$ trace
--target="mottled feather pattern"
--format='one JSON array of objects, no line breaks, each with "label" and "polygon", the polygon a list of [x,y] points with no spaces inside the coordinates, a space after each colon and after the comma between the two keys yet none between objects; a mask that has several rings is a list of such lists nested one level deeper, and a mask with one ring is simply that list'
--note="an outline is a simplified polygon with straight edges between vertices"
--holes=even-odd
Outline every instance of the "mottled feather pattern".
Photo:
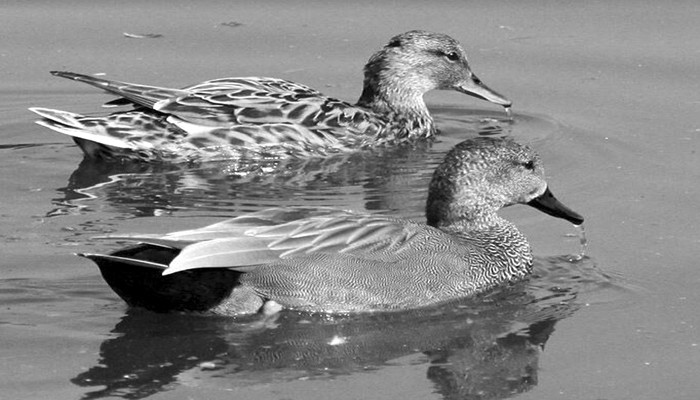
[{"label": "mottled feather pattern", "polygon": [[[344,128],[348,130],[347,134],[356,134],[371,137],[386,126],[386,122],[366,110],[339,100],[326,97],[308,87],[279,79],[250,77],[222,79],[207,82],[187,89],[193,94],[157,103],[154,108],[164,113],[175,115],[188,121],[215,126],[221,123],[275,126],[280,123],[290,127],[305,127],[309,131],[322,131],[329,129]],[[341,143],[343,134],[333,131]],[[320,133],[320,137],[327,139],[327,135]]]},{"label": "mottled feather pattern", "polygon": [[[180,89],[174,89],[109,80],[71,72],[53,71],[54,75],[89,84],[120,97],[106,103],[107,107],[132,105],[135,109],[88,120],[79,115],[66,127],[63,111],[37,108],[30,108],[45,119],[38,122],[49,128],[74,137],[87,157],[152,161],[183,162],[226,159],[248,159],[253,160],[288,157],[313,157],[360,150],[433,137],[437,131],[423,99],[425,93],[434,89],[456,90],[508,107],[512,104],[474,77],[468,65],[464,51],[456,40],[446,35],[422,31],[410,31],[393,38],[387,46],[372,56],[366,67],[363,92],[357,103],[353,104],[326,96],[307,86],[276,78],[255,77],[214,79]],[[135,118],[140,112],[144,122]],[[122,113],[130,113],[128,118],[122,118]]]},{"label": "mottled feather pattern", "polygon": [[296,255],[306,255],[319,252],[334,253],[361,253],[367,256],[372,255],[380,258],[383,253],[395,255],[414,237],[418,228],[404,224],[397,224],[394,220],[383,217],[359,217],[349,214],[348,215],[330,218],[316,218],[304,220],[302,224],[297,221],[281,225],[246,231],[246,234],[258,237],[265,237],[274,239],[269,245],[270,249],[281,250],[280,258],[290,258]]},{"label": "mottled feather pattern", "polygon": [[[310,88],[287,81],[270,78],[232,78],[209,81],[177,92],[180,96],[170,97],[154,89],[142,93],[162,100],[147,102],[153,106],[154,112],[140,107],[133,111],[117,112],[105,117],[86,117],[76,114],[74,126],[97,135],[94,141],[99,142],[99,136],[122,140],[121,150],[114,150],[114,156],[134,159],[179,161],[210,160],[237,158],[263,159],[290,156],[302,157],[313,156],[325,156],[332,153],[361,149],[381,142],[376,135],[386,127],[387,122],[367,111],[338,100],[324,97]],[[145,89],[138,85],[125,93],[129,102],[138,99],[132,92]],[[127,85],[114,85],[121,90]],[[45,113],[46,118],[53,118],[52,114]]]}]

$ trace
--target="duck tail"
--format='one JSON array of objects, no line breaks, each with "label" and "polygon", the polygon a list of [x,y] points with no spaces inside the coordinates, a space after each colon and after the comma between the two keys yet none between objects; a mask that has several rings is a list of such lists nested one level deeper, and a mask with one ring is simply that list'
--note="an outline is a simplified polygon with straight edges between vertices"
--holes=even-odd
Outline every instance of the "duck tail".
[{"label": "duck tail", "polygon": [[41,125],[53,128],[45,124],[49,122],[62,126],[77,128],[84,126],[79,120],[85,116],[78,114],[59,110],[37,107],[31,107],[28,109],[45,119],[37,122]]},{"label": "duck tail", "polygon": [[[65,111],[43,108],[34,107],[28,109],[43,118],[34,122],[40,125],[55,131],[72,137],[82,150],[86,156],[94,158],[102,158],[110,154],[120,153],[124,149],[130,150],[134,148],[128,141],[121,139],[113,135],[109,135],[104,126],[98,123],[93,123],[98,119],[86,117],[82,115]],[[86,123],[90,119],[92,123]]]},{"label": "duck tail", "polygon": [[97,264],[107,266],[114,263],[132,266],[135,267],[151,268],[163,272],[168,266],[157,262],[127,257],[112,255],[108,255],[92,253],[77,253],[76,255],[92,260]]},{"label": "duck tail", "polygon": [[77,254],[93,261],[97,264],[104,279],[114,291],[118,295],[130,306],[144,308],[157,312],[189,311],[202,312],[207,311],[215,307],[228,297],[237,284],[240,273],[226,269],[214,269],[189,271],[169,276],[161,275],[167,265],[181,250],[165,246],[142,243],[109,255],[89,253]]}]

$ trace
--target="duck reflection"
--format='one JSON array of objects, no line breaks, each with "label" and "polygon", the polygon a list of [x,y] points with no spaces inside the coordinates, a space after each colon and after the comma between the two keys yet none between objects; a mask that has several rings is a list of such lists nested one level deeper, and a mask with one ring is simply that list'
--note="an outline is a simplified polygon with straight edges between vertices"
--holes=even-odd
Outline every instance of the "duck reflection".
[{"label": "duck reflection", "polygon": [[425,365],[427,377],[444,399],[462,399],[507,398],[526,391],[537,384],[539,357],[557,322],[575,312],[578,307],[577,297],[584,292],[604,286],[610,278],[599,273],[591,260],[587,257],[575,262],[566,257],[536,259],[533,279],[476,298],[408,312],[330,316],[282,312],[273,319],[260,317],[226,318],[187,314],[158,314],[131,308],[112,331],[113,337],[102,342],[98,364],[72,379],[73,384],[86,387],[99,386],[103,388],[85,394],[84,400],[111,396],[136,399],[175,388],[187,373],[210,374],[232,380],[235,387],[311,378],[320,379],[369,371],[403,363],[407,356],[411,364]]},{"label": "duck reflection", "polygon": [[[55,208],[49,212],[49,216],[92,212],[90,207],[97,202],[106,203],[121,213],[137,216],[151,216],[177,210],[222,211],[246,210],[251,211],[259,209],[259,205],[275,206],[290,203],[318,204],[329,205],[341,202],[345,205],[362,199],[367,195],[376,194],[380,197],[390,196],[395,192],[412,188],[424,190],[429,174],[442,157],[440,150],[432,151],[432,143],[422,142],[415,145],[362,154],[345,154],[327,158],[291,159],[250,163],[216,162],[189,165],[185,164],[106,163],[85,159],[71,175],[66,187],[58,189],[62,196],[54,200]],[[381,207],[386,203],[379,199],[373,199],[374,208]],[[415,175],[425,175],[425,179],[415,179]]]}]

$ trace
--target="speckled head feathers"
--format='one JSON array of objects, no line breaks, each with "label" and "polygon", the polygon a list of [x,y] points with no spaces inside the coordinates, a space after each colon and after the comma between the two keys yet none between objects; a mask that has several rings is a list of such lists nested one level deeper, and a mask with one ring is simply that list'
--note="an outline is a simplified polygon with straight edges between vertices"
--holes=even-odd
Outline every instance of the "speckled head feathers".
[{"label": "speckled head feathers", "polygon": [[426,212],[429,224],[435,226],[446,225],[462,219],[471,220],[489,216],[502,207],[517,203],[526,203],[544,193],[547,187],[544,177],[544,170],[539,156],[529,147],[518,143],[508,138],[483,138],[470,139],[460,143],[451,150],[434,173],[430,186]]},{"label": "speckled head feathers", "polygon": [[410,80],[412,84],[407,86],[421,94],[434,89],[451,89],[455,82],[466,79],[471,73],[464,50],[456,40],[447,35],[421,31],[411,31],[393,37],[386,46],[372,56],[365,68],[365,79],[374,82],[384,82],[393,76],[392,80],[401,81]]},{"label": "speckled head feathers", "polygon": [[[380,108],[384,105],[395,104],[413,104],[416,109],[424,108],[422,97],[424,93],[434,89],[455,90],[507,107],[511,105],[510,101],[484,85],[471,71],[465,51],[458,41],[447,35],[419,30],[414,30],[395,36],[379,51],[372,56],[365,67],[365,78],[363,94],[357,104],[372,108]],[[404,98],[405,102],[395,102],[395,98]]]},{"label": "speckled head feathers", "polygon": [[390,51],[393,49],[402,48],[405,52],[415,51],[413,52],[426,51],[431,52],[441,56],[447,56],[454,52],[459,53],[451,56],[451,58],[457,58],[461,56],[466,62],[466,54],[459,42],[446,34],[436,33],[420,30],[412,30],[392,37],[384,48],[385,51]]}]

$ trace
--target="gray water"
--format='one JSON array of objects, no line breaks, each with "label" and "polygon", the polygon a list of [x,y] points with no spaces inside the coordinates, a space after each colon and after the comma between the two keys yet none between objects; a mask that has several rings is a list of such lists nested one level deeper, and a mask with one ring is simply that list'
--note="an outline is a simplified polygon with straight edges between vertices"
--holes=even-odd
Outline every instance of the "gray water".
[{"label": "gray water", "polygon": [[[462,1],[414,2],[148,2],[4,2],[0,7],[0,188],[0,388],[0,398],[427,399],[696,399],[700,394],[700,301],[698,264],[700,95],[700,2],[624,1],[618,2]],[[92,262],[73,256],[76,251],[113,251],[119,245],[91,238],[111,232],[165,232],[202,226],[241,213],[279,205],[314,205],[386,212],[420,221],[431,171],[449,148],[468,136],[504,133],[532,146],[543,156],[551,188],[560,200],[586,217],[587,257],[573,262],[580,245],[575,228],[523,206],[503,210],[502,215],[516,223],[530,240],[536,257],[533,279],[485,297],[408,313],[337,317],[284,313],[275,321],[221,319],[187,315],[161,315],[128,309],[106,285]],[[485,83],[514,101],[514,120],[509,122],[497,107],[457,93],[432,93],[426,98],[443,133],[435,143],[306,163],[285,164],[283,174],[241,173],[225,163],[190,166],[109,166],[86,162],[70,139],[33,124],[29,105],[89,113],[110,98],[89,87],[48,75],[50,69],[105,74],[114,79],[177,87],[217,77],[262,75],[280,77],[307,84],[335,97],[354,101],[359,95],[364,61],[393,35],[411,29],[426,29],[449,34],[464,43],[474,70]],[[122,33],[163,35],[154,39],[128,39]]]}]

